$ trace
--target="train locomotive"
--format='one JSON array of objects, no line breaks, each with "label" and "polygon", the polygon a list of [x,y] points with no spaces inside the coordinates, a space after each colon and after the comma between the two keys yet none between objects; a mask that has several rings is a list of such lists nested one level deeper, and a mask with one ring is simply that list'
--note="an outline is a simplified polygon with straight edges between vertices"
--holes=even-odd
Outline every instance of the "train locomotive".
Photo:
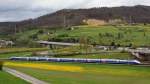
[{"label": "train locomotive", "polygon": [[71,62],[86,63],[98,63],[113,64],[141,64],[141,62],[137,60],[126,60],[112,59],[88,59],[74,58],[55,58],[41,57],[11,57],[10,60],[21,61],[40,61],[55,62]]}]

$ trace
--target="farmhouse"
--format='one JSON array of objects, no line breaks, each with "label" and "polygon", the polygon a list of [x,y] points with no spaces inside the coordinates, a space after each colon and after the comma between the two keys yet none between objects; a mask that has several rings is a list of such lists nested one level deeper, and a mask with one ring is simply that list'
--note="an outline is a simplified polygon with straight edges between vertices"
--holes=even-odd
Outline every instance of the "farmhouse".
[{"label": "farmhouse", "polygon": [[118,24],[120,24],[124,22],[120,19],[110,19],[108,22],[108,23],[113,25]]},{"label": "farmhouse", "polygon": [[93,26],[97,26],[106,25],[107,24],[104,20],[92,19],[86,19],[88,20],[84,20],[82,21],[88,25]]},{"label": "farmhouse", "polygon": [[6,47],[14,45],[14,43],[15,42],[11,41],[0,40],[0,48]]},{"label": "farmhouse", "polygon": [[91,26],[100,26],[109,24],[114,25],[124,23],[124,21],[120,19],[109,19],[108,21],[96,19],[87,19],[82,21],[84,22],[84,23]]}]

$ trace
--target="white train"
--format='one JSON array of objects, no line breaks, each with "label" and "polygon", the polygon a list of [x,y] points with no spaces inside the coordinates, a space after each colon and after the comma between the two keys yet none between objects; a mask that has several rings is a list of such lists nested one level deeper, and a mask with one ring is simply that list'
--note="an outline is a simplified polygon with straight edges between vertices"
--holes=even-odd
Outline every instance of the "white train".
[{"label": "white train", "polygon": [[26,61],[41,61],[56,62],[72,62],[87,63],[100,63],[115,64],[140,64],[142,63],[136,60],[125,60],[111,59],[87,59],[73,58],[55,58],[41,57],[11,57],[10,60]]}]

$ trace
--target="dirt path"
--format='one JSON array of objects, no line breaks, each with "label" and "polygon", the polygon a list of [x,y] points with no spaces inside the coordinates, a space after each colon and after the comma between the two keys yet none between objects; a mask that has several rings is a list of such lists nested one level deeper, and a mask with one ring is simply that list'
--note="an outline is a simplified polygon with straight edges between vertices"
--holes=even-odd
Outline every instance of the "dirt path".
[{"label": "dirt path", "polygon": [[13,69],[8,68],[4,67],[6,68],[3,68],[3,70],[11,74],[24,80],[32,84],[49,84],[51,83],[47,83],[45,82],[40,80],[28,75],[21,72],[17,71]]}]

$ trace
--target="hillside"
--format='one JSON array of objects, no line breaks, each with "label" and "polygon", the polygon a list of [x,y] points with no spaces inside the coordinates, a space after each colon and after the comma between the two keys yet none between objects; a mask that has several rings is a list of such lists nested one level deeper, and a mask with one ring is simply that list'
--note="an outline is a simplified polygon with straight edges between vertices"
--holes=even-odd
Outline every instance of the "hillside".
[{"label": "hillside", "polygon": [[149,27],[150,25],[142,25],[138,24],[140,25],[129,25],[121,26],[123,25],[115,26],[106,25],[104,26],[96,26],[98,27],[92,26],[75,26],[71,27],[73,28],[72,30],[66,29],[39,29],[41,28],[26,31],[22,33],[23,32],[18,33],[14,35],[9,36],[8,39],[13,41],[19,45],[20,46],[26,45],[27,46],[33,46],[34,48],[35,44],[37,46],[34,42],[35,41],[43,40],[45,41],[60,42],[77,43],[79,43],[82,37],[83,38],[87,38],[90,44],[108,45],[111,45],[114,41],[116,45],[123,46],[130,46],[137,47],[135,46],[142,47],[150,47],[150,29]]},{"label": "hillside", "polygon": [[1,33],[0,34],[3,32],[4,33],[11,33],[15,32],[15,29],[13,28],[16,28],[16,32],[21,30],[25,30],[22,28],[37,27],[56,27],[63,27],[75,25],[79,25],[83,24],[83,20],[88,19],[94,19],[108,21],[112,19],[121,19],[129,23],[150,23],[150,6],[146,6],[138,5],[139,6],[127,7],[124,6],[120,7],[114,7],[110,8],[104,7],[100,8],[82,9],[68,9],[60,10],[54,13],[45,15],[35,19],[26,20],[19,22],[6,22],[0,23],[0,29]]}]

